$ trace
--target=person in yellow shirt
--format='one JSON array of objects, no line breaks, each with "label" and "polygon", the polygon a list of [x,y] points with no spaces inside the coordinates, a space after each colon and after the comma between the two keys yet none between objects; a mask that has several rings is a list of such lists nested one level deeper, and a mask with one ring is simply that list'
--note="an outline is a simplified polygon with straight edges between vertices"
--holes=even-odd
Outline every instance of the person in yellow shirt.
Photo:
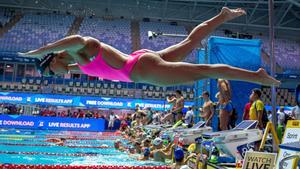
[{"label": "person in yellow shirt", "polygon": [[257,120],[258,122],[258,126],[261,130],[263,127],[263,123],[262,119],[264,107],[264,104],[260,99],[262,93],[260,89],[256,88],[254,89],[253,89],[251,94],[250,96],[250,100],[253,100],[253,104],[251,106],[249,114],[249,120]]}]

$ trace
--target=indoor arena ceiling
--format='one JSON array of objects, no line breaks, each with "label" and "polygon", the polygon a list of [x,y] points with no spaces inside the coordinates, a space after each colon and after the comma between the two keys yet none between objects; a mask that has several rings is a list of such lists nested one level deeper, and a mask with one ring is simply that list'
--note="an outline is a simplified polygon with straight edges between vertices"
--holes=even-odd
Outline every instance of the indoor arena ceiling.
[{"label": "indoor arena ceiling", "polygon": [[[50,11],[70,12],[75,15],[109,17],[121,17],[138,20],[144,18],[148,18],[153,20],[174,21],[186,23],[199,23],[217,14],[223,6],[233,7],[239,7],[243,8],[247,11],[247,15],[226,23],[223,28],[233,29],[238,31],[249,32],[259,32],[266,35],[268,34],[268,0],[0,0],[0,6],[7,7],[29,9],[38,9]],[[276,35],[288,35],[299,40],[300,34],[300,0],[274,0],[274,20],[276,31]]]}]

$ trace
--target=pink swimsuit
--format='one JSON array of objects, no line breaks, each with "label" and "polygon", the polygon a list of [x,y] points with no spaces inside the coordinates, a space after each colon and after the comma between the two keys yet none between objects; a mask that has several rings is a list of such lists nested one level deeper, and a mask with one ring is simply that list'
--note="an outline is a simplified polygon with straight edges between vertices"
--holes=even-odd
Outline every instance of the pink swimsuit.
[{"label": "pink swimsuit", "polygon": [[82,72],[90,76],[93,76],[98,77],[109,80],[118,80],[124,82],[134,82],[130,79],[130,75],[133,68],[136,63],[142,54],[146,53],[147,51],[146,49],[142,49],[134,52],[135,53],[130,54],[130,59],[129,57],[123,68],[117,69],[112,67],[105,62],[102,57],[102,47],[99,51],[98,55],[89,63],[85,65],[78,65]]}]

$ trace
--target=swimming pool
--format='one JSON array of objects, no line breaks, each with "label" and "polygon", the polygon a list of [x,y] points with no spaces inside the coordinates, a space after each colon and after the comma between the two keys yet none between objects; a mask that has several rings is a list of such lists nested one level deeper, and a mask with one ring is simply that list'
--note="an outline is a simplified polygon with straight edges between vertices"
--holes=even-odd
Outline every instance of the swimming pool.
[{"label": "swimming pool", "polygon": [[[14,164],[37,165],[91,165],[127,166],[164,166],[167,164],[153,161],[137,161],[136,159],[137,155],[129,155],[125,152],[120,152],[113,148],[114,140],[121,137],[113,133],[105,132],[101,133],[89,132],[47,131],[31,130],[2,129],[0,132],[0,164]],[[67,138],[65,146],[58,146],[53,143],[46,142],[44,141],[49,138]],[[124,144],[126,144],[126,140],[122,140]],[[103,147],[103,145],[107,145],[109,147]]]}]

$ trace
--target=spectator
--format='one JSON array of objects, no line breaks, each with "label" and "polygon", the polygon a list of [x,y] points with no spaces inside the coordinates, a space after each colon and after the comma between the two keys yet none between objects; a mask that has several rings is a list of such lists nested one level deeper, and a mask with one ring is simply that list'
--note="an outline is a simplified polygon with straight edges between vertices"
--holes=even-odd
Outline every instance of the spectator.
[{"label": "spectator", "polygon": [[100,113],[96,111],[94,111],[93,117],[97,119],[100,118]]},{"label": "spectator", "polygon": [[221,131],[230,129],[229,128],[229,125],[233,111],[233,106],[231,102],[231,88],[228,80],[220,79],[218,81],[219,95],[218,93],[219,107],[219,122],[220,126],[219,127]]},{"label": "spectator", "polygon": [[299,105],[296,105],[296,106],[292,108],[292,118],[295,120],[300,120],[300,109]]},{"label": "spectator", "polygon": [[214,115],[214,108],[213,103],[210,99],[209,97],[209,93],[208,91],[204,91],[201,96],[204,100],[203,106],[204,107],[200,108],[200,116],[202,119],[203,117],[206,122],[206,126],[211,126],[212,122],[212,119]]},{"label": "spectator", "polygon": [[116,114],[115,116],[114,112],[111,112],[109,116],[108,130],[112,130],[114,126],[115,118],[116,120]]},{"label": "spectator", "polygon": [[299,84],[296,89],[296,102],[297,104],[294,108],[293,106],[292,113],[292,119],[296,120],[300,120],[300,84]]},{"label": "spectator", "polygon": [[174,96],[170,97],[167,97],[167,102],[172,105],[170,110],[169,113],[166,114],[162,120],[162,122],[170,122],[175,123],[180,120],[182,120],[184,104],[184,98],[181,91],[180,90],[176,90],[175,93],[175,98]]},{"label": "spectator", "polygon": [[125,119],[124,118],[121,122],[120,129],[121,131],[125,131],[127,129],[128,125]]},{"label": "spectator", "polygon": [[145,148],[143,151],[143,155],[140,157],[136,159],[142,161],[149,160],[150,156],[150,151],[151,153],[150,148]]},{"label": "spectator", "polygon": [[145,125],[152,123],[153,119],[153,112],[150,107],[147,107],[147,109],[146,107],[144,111],[146,116],[145,117],[144,124],[147,124]]},{"label": "spectator", "polygon": [[285,126],[285,121],[286,115],[284,111],[284,106],[280,106],[280,108],[277,113],[278,119],[278,125]]},{"label": "spectator", "polygon": [[268,121],[272,122],[272,111],[269,110],[267,113],[268,115]]},{"label": "spectator", "polygon": [[156,111],[153,116],[153,124],[160,124],[161,117],[161,113],[158,111]]},{"label": "spectator", "polygon": [[195,155],[192,155],[188,157],[185,160],[184,156],[184,152],[182,148],[176,148],[174,152],[175,162],[176,163],[172,164],[171,168],[174,169],[181,169],[185,168],[183,169],[189,168],[186,164],[189,159]]},{"label": "spectator", "polygon": [[166,162],[164,161],[167,159],[171,159],[172,152],[172,148],[173,149],[175,145],[173,144],[169,144],[167,148],[164,148],[163,144],[163,140],[159,138],[155,138],[153,141],[153,145],[154,149],[152,153],[153,153],[154,161]]},{"label": "spectator", "polygon": [[190,128],[193,126],[194,116],[193,107],[188,107],[188,111],[186,113],[184,120],[185,120],[185,124],[187,124],[189,129]]},{"label": "spectator", "polygon": [[92,118],[94,113],[89,110],[86,110],[85,117],[88,118]]},{"label": "spectator", "polygon": [[176,98],[176,101],[172,111],[173,115],[174,113],[175,115],[176,122],[182,119],[183,114],[184,102],[184,98],[181,91],[180,90],[176,90],[175,94]]},{"label": "spectator", "polygon": [[243,115],[242,120],[249,120],[249,114],[251,106],[253,102],[249,97],[249,102],[245,105],[244,110],[244,111]]},{"label": "spectator", "polygon": [[85,118],[85,112],[83,110],[79,109],[78,110],[77,117],[75,118]]},{"label": "spectator", "polygon": [[258,122],[258,126],[261,130],[262,129],[264,128],[263,119],[264,103],[260,100],[262,93],[260,89],[256,88],[254,90],[253,88],[251,95],[250,94],[250,99],[253,100],[253,104],[251,106],[249,114],[249,119],[252,120],[257,120]]}]

